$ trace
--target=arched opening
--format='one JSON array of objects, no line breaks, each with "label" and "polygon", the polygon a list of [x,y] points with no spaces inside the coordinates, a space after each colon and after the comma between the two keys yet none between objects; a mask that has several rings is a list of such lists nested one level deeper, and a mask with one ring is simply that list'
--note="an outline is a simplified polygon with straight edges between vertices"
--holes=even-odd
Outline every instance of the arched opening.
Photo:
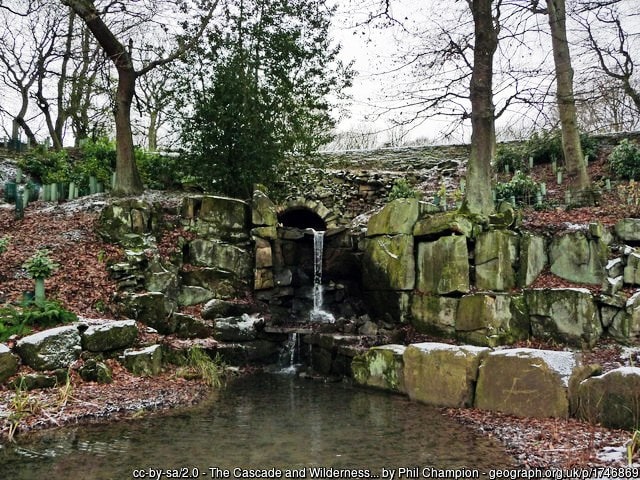
[{"label": "arched opening", "polygon": [[299,207],[301,208],[291,208],[279,214],[278,218],[283,227],[291,227],[301,229],[311,228],[317,231],[324,231],[327,227],[325,222],[319,215],[309,208]]}]

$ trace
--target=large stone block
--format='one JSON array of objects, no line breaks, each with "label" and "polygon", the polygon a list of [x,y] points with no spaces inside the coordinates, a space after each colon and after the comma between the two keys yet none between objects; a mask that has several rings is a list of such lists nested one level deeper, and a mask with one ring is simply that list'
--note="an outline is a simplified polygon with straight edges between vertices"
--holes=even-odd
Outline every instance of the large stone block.
[{"label": "large stone block", "polygon": [[550,351],[524,348],[499,350],[492,352],[485,358],[479,370],[475,401],[476,408],[512,414],[517,416],[542,418],[547,417],[567,418],[569,414],[569,383],[573,374],[580,370],[580,357],[578,353],[562,351]]},{"label": "large stone block", "polygon": [[78,359],[81,351],[81,338],[77,326],[63,326],[39,332],[25,337],[19,340],[16,345],[16,351],[21,358],[23,363],[37,370],[52,370],[60,368],[68,368],[74,361]]},{"label": "large stone block", "polygon": [[264,324],[264,319],[254,316],[244,314],[239,317],[219,318],[215,319],[214,334],[215,339],[219,341],[229,342],[246,341],[255,340],[259,331]]},{"label": "large stone block", "polygon": [[386,235],[411,234],[419,214],[419,203],[418,199],[399,198],[387,204],[382,210],[371,216],[368,224],[366,236]]},{"label": "large stone block", "polygon": [[175,325],[171,319],[171,314],[176,308],[176,304],[167,298],[164,294],[157,292],[147,292],[149,293],[133,294],[124,297],[122,302],[124,314],[155,329],[159,332],[165,334],[169,334],[175,332]]},{"label": "large stone block", "polygon": [[162,365],[162,349],[160,345],[153,345],[140,350],[127,349],[124,353],[124,364],[125,368],[135,375],[140,376],[154,376],[160,373]]},{"label": "large stone block", "polygon": [[455,325],[459,299],[453,297],[435,296],[431,295],[413,294],[411,298],[411,323],[418,332],[430,334],[449,336],[455,334]]},{"label": "large stone block", "polygon": [[627,263],[623,271],[623,277],[624,283],[634,285],[640,285],[640,253],[633,252],[628,255],[627,259]]},{"label": "large stone block", "polygon": [[4,382],[10,377],[16,373],[18,368],[18,359],[5,344],[0,344],[0,383]]},{"label": "large stone block", "polygon": [[534,337],[566,343],[573,346],[582,347],[592,347],[601,335],[603,330],[598,311],[593,297],[588,289],[572,288],[566,289],[535,289],[525,290],[524,293],[530,317],[532,333]]},{"label": "large stone block", "polygon": [[364,300],[371,314],[377,318],[381,318],[388,322],[393,324],[406,322],[410,306],[410,293],[402,291],[373,290],[363,292]]},{"label": "large stone block", "polygon": [[276,208],[275,204],[270,200],[266,194],[256,189],[253,194],[251,205],[251,212],[252,224],[256,226],[276,226],[278,222]]},{"label": "large stone block", "polygon": [[249,212],[249,206],[246,202],[236,199],[218,196],[207,196],[202,197],[198,218],[208,223],[210,227],[222,234],[226,232],[241,232],[248,231],[250,215]]},{"label": "large stone block", "polygon": [[520,257],[517,276],[517,282],[519,287],[525,287],[532,284],[543,270],[548,261],[548,257],[545,245],[545,239],[541,236],[529,234],[522,234],[520,238]]},{"label": "large stone block", "polygon": [[363,286],[365,290],[412,290],[415,285],[415,263],[413,251],[414,242],[412,235],[402,235],[388,236],[387,235],[366,239],[363,263]]},{"label": "large stone block", "polygon": [[251,254],[246,250],[237,246],[223,242],[200,239],[196,239],[189,243],[189,254],[191,262],[196,265],[214,268],[224,272],[230,272],[240,278],[250,278],[253,271],[253,259]]},{"label": "large stone block", "polygon": [[365,353],[354,358],[351,365],[352,374],[355,381],[361,385],[379,388],[391,391],[405,393],[404,380],[404,370],[403,355],[406,347],[401,345],[383,345],[385,346],[374,347],[370,349]]},{"label": "large stone block", "polygon": [[413,230],[414,237],[429,237],[454,234],[458,234],[467,237],[473,237],[474,225],[467,217],[456,212],[444,212],[427,216],[417,221]]},{"label": "large stone block", "polygon": [[437,294],[442,295],[456,292],[465,293],[469,291],[469,266],[467,240],[465,236],[449,236],[443,237],[434,242],[421,242],[418,246],[418,274],[417,289],[423,293]]},{"label": "large stone block", "polygon": [[578,416],[591,423],[597,423],[609,428],[636,429],[640,423],[640,367],[621,367],[598,376],[588,378],[580,383],[578,387]]},{"label": "large stone block", "polygon": [[525,304],[522,296],[503,294],[476,293],[462,297],[459,302],[455,326],[456,335],[469,343],[485,346],[494,346],[511,343],[529,337],[530,326]]},{"label": "large stone block", "polygon": [[640,219],[636,218],[626,218],[621,220],[615,225],[614,230],[616,234],[621,240],[626,241],[640,241]]},{"label": "large stone block", "polygon": [[578,283],[601,284],[604,278],[608,252],[606,245],[600,238],[589,238],[585,233],[578,231],[554,237],[551,242],[549,251],[550,267],[551,272],[567,280]]},{"label": "large stone block", "polygon": [[151,233],[156,227],[158,223],[159,213],[157,209],[149,203],[145,201],[136,199],[119,199],[106,206],[101,212],[97,224],[96,229],[100,236],[104,239],[111,242],[119,242],[124,240],[126,236],[133,233],[138,234],[144,234]]},{"label": "large stone block", "polygon": [[459,346],[429,342],[409,345],[404,352],[404,374],[406,390],[410,398],[430,405],[450,407],[472,407],[474,395],[474,388],[478,374],[478,370],[481,360],[490,352],[488,348],[468,346]]},{"label": "large stone block", "polygon": [[519,242],[519,236],[513,232],[502,230],[492,230],[481,233],[476,240],[475,257],[476,285],[481,290],[505,291],[516,287],[516,276]]},{"label": "large stone block", "polygon": [[138,332],[138,328],[135,320],[123,320],[121,321],[112,321],[99,325],[90,325],[81,335],[83,349],[94,352],[103,352],[131,347],[137,338]]}]

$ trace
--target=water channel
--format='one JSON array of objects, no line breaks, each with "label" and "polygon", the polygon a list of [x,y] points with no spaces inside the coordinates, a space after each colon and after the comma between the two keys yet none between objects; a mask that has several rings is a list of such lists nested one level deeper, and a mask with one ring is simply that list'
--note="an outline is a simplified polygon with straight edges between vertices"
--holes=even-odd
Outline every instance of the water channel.
[{"label": "water channel", "polygon": [[296,378],[290,375],[257,374],[235,380],[215,398],[196,408],[180,410],[169,414],[110,424],[68,427],[23,438],[16,444],[0,447],[0,477],[15,480],[30,480],[40,478],[74,480],[131,480],[135,469],[143,469],[148,475],[149,469],[188,469],[189,474],[197,473],[199,478],[222,478],[223,473],[212,477],[213,469],[227,470],[234,479],[234,468],[277,468],[306,473],[304,478],[330,478],[330,472],[313,472],[310,468],[319,467],[330,469],[353,468],[368,469],[372,475],[380,475],[382,468],[418,467],[451,468],[466,467],[484,469],[510,466],[512,461],[496,443],[471,431],[444,417],[436,410],[395,395],[353,388],[343,384],[329,384]]}]

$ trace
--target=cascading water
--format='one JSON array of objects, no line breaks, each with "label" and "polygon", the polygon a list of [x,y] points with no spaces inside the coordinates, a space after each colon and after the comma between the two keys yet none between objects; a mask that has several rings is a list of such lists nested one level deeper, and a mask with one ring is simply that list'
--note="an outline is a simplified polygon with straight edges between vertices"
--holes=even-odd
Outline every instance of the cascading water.
[{"label": "cascading water", "polygon": [[279,372],[288,374],[292,373],[296,373],[300,364],[300,345],[298,333],[294,332],[289,334],[289,338],[281,355],[279,364],[283,366]]},{"label": "cascading water", "polygon": [[310,314],[310,321],[315,322],[322,322],[333,323],[335,320],[334,316],[330,313],[322,309],[323,303],[322,270],[324,243],[324,231],[316,231],[312,229],[314,242],[314,273],[313,296],[313,308]]}]

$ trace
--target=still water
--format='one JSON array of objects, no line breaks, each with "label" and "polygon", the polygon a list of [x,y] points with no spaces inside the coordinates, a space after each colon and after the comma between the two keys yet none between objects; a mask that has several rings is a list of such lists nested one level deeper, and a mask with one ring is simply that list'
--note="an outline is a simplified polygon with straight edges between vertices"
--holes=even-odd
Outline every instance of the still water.
[{"label": "still water", "polygon": [[[14,480],[31,479],[98,480],[107,479],[158,478],[158,470],[163,469],[162,478],[221,478],[235,478],[259,475],[266,472],[243,469],[278,468],[283,476],[297,474],[306,478],[331,477],[338,469],[351,468],[363,469],[363,476],[387,474],[393,469],[404,468],[405,476],[418,471],[421,479],[423,467],[446,468],[476,468],[484,470],[512,465],[512,461],[496,443],[471,431],[444,417],[437,410],[409,401],[403,397],[353,388],[340,384],[325,384],[283,375],[258,374],[234,380],[217,398],[200,407],[134,421],[60,429],[39,434],[15,445],[0,447],[0,477]],[[189,475],[173,477],[174,473]]]}]

